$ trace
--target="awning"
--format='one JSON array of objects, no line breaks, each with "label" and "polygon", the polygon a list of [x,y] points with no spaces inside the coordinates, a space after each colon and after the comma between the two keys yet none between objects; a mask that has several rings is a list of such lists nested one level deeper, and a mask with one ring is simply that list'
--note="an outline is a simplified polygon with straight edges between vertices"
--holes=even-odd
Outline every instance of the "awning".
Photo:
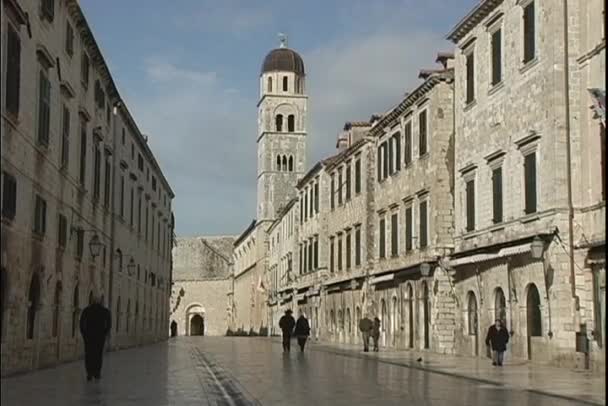
[{"label": "awning", "polygon": [[589,88],[588,90],[591,95],[593,102],[593,109],[597,116],[605,127],[606,124],[605,121],[605,105],[606,107],[605,100],[605,90],[597,88]]},{"label": "awning", "polygon": [[388,281],[394,280],[395,276],[394,272],[389,274],[375,277],[371,280],[370,284],[375,284]]},{"label": "awning", "polygon": [[479,263],[502,258],[526,253],[530,252],[531,248],[531,243],[528,243],[515,246],[502,248],[498,252],[494,253],[480,254],[476,254],[452,260],[448,264],[453,267],[461,265]]},{"label": "awning", "polygon": [[298,294],[295,296],[295,300],[297,301],[300,301],[305,299],[305,293],[300,293],[302,294]]}]

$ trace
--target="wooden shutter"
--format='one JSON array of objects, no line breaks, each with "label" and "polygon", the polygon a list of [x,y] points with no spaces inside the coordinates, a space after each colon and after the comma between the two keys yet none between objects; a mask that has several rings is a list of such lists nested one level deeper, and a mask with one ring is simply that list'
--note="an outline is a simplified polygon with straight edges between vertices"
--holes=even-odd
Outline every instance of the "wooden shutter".
[{"label": "wooden shutter", "polygon": [[381,219],[379,222],[379,258],[385,258],[386,253],[385,248],[385,234],[386,230],[385,219]]},{"label": "wooden shutter", "polygon": [[334,247],[335,243],[334,242],[334,238],[331,238],[330,245],[330,272],[334,273]]},{"label": "wooden shutter", "polygon": [[332,174],[331,179],[331,192],[330,201],[331,209],[333,210],[335,207],[335,175]]},{"label": "wooden shutter", "polygon": [[337,251],[338,257],[338,270],[342,270],[342,238],[341,234],[338,238],[338,253]]},{"label": "wooden shutter", "polygon": [[318,213],[319,211],[319,185],[318,181],[317,181],[314,186],[314,191],[315,203],[314,201],[315,212]]},{"label": "wooden shutter", "polygon": [[427,113],[428,112],[424,111],[419,114],[419,156],[424,156],[427,152]]},{"label": "wooden shutter", "polygon": [[342,205],[342,200],[343,176],[343,172],[342,168],[340,168],[338,174],[338,205]]},{"label": "wooden shutter", "polygon": [[420,233],[420,248],[425,248],[428,244],[428,232],[427,225],[428,227],[427,208],[427,200],[420,203],[419,211]]},{"label": "wooden shutter", "polygon": [[466,56],[466,102],[469,103],[473,101],[475,97],[474,84],[474,53],[472,52]]},{"label": "wooden shutter", "polygon": [[535,57],[535,6],[534,2],[532,2],[524,8],[523,22],[524,24],[524,63],[528,62]]},{"label": "wooden shutter", "polygon": [[355,265],[357,266],[361,264],[361,230],[362,229],[358,228],[355,231]]},{"label": "wooden shutter", "polygon": [[398,216],[396,213],[391,216],[391,255],[393,256],[397,256],[398,254]]},{"label": "wooden shutter", "polygon": [[361,192],[361,160],[359,159],[355,161],[355,193],[357,194]]},{"label": "wooden shutter", "polygon": [[475,229],[475,180],[471,180],[466,183],[466,230],[471,231]]},{"label": "wooden shutter", "polygon": [[351,196],[351,168],[350,164],[346,166],[346,200],[350,200]]},{"label": "wooden shutter", "polygon": [[502,54],[501,47],[502,43],[501,38],[501,30],[496,30],[492,35],[492,84],[495,85],[501,82],[502,78]]},{"label": "wooden shutter", "polygon": [[350,231],[349,231],[346,236],[346,269],[350,269],[351,267],[351,249],[352,239]]},{"label": "wooden shutter", "polygon": [[525,214],[533,213],[537,211],[536,174],[536,156],[535,152],[525,156],[524,161],[525,185]]},{"label": "wooden shutter", "polygon": [[387,143],[386,141],[382,144],[383,156],[383,177],[384,179],[388,177],[388,168],[389,170],[388,163],[389,162],[388,151]]},{"label": "wooden shutter", "polygon": [[501,223],[503,219],[503,209],[502,182],[502,168],[500,167],[493,170],[492,176],[493,192],[493,223]]},{"label": "wooden shutter", "polygon": [[313,244],[314,248],[314,268],[317,269],[318,269],[319,265],[317,264],[319,263],[318,258],[319,260],[318,253],[318,239],[315,239]]},{"label": "wooden shutter", "polygon": [[11,175],[3,171],[3,175],[4,181],[3,181],[2,204],[2,216],[7,219],[14,219],[16,212],[16,202],[17,188],[16,179]]},{"label": "wooden shutter", "polygon": [[404,147],[405,151],[405,157],[404,159],[405,165],[409,165],[411,161],[412,157],[411,138],[411,133],[412,127],[411,122],[406,123],[405,132],[405,137],[404,141],[405,145]]},{"label": "wooden shutter", "polygon": [[382,179],[382,171],[381,160],[382,154],[381,152],[382,146],[379,146],[377,149],[377,163],[376,161],[377,169],[377,180],[379,183]]},{"label": "wooden shutter", "polygon": [[6,94],[6,111],[17,117],[19,112],[20,96],[20,58],[21,50],[20,37],[10,24],[8,24],[7,37],[7,55],[6,78]]},{"label": "wooden shutter", "polygon": [[412,250],[412,244],[413,238],[412,234],[413,228],[413,222],[412,207],[407,207],[405,213],[405,221],[406,243],[406,251],[408,251]]},{"label": "wooden shutter", "polygon": [[400,171],[401,169],[401,135],[400,133],[396,133],[393,137],[394,137],[395,143],[395,159],[396,171]]},{"label": "wooden shutter", "polygon": [[394,152],[395,154],[394,147],[394,142],[393,138],[390,138],[385,141],[387,143],[388,147],[388,174],[391,175],[394,173]]}]

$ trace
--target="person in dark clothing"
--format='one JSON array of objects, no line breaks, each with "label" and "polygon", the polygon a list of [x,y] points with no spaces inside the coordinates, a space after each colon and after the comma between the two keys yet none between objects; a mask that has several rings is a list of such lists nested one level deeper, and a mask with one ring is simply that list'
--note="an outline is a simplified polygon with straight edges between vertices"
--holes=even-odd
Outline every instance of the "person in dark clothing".
[{"label": "person in dark clothing", "polygon": [[494,325],[490,326],[486,338],[486,345],[491,346],[492,354],[492,365],[497,366],[502,366],[503,363],[504,353],[506,350],[506,345],[509,340],[509,334],[500,319],[497,319]]},{"label": "person in dark clothing", "polygon": [[93,377],[97,380],[101,378],[101,372],[103,352],[106,337],[111,328],[111,316],[110,311],[101,304],[100,297],[93,297],[93,302],[84,309],[80,318],[80,331],[83,338],[85,350],[85,366],[88,380],[90,381]]},{"label": "person in dark clothing", "polygon": [[301,348],[301,352],[303,352],[307,339],[310,334],[310,325],[303,312],[300,312],[300,315],[296,323],[295,327],[294,334],[297,338],[298,344]]},{"label": "person in dark clothing", "polygon": [[174,321],[172,321],[170,327],[171,333],[171,337],[176,337],[177,335],[177,327],[178,327],[176,322]]},{"label": "person in dark clothing", "polygon": [[364,346],[364,352],[368,352],[369,350],[369,339],[372,332],[373,326],[373,322],[369,319],[367,315],[366,315],[361,319],[359,323],[359,330],[360,330],[362,334],[362,338]]},{"label": "person in dark clothing", "polygon": [[284,352],[290,352],[290,342],[292,334],[295,324],[295,319],[291,316],[292,312],[290,309],[286,309],[284,317],[283,315],[279,321],[279,327],[281,328],[283,336],[283,348]]},{"label": "person in dark clothing", "polygon": [[374,351],[377,352],[379,351],[378,342],[379,342],[380,334],[381,322],[379,318],[375,317],[373,322],[372,333],[372,337],[374,345]]}]

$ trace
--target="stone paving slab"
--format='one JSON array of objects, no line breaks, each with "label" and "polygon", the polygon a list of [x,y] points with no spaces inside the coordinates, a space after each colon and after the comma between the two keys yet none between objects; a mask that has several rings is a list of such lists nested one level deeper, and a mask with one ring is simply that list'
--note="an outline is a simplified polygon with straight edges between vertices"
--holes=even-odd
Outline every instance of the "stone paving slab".
[{"label": "stone paving slab", "polygon": [[339,344],[327,342],[312,342],[311,346],[318,350],[338,353],[344,355],[370,358],[385,362],[447,375],[463,377],[490,385],[498,385],[509,388],[517,388],[536,393],[585,402],[594,405],[606,405],[606,388],[605,375],[592,374],[591,372],[561,368],[535,364],[522,360],[512,360],[507,356],[503,367],[493,367],[489,359],[466,357],[452,356],[423,351],[392,350],[383,348],[378,352],[363,352],[360,346],[348,344]]}]

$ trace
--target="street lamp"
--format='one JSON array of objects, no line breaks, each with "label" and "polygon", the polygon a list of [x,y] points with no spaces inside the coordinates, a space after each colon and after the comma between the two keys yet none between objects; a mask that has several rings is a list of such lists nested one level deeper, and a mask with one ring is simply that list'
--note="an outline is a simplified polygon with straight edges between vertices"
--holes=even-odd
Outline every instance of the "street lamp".
[{"label": "street lamp", "polygon": [[133,257],[131,257],[128,263],[127,268],[128,274],[131,275],[134,271],[136,267],[136,265]]},{"label": "street lamp", "polygon": [[530,246],[531,251],[531,255],[533,259],[542,259],[545,246],[544,248],[544,243],[542,239],[537,236],[533,239],[533,240]]},{"label": "street lamp", "polygon": [[93,259],[100,255],[101,251],[101,250],[104,246],[104,245],[100,240],[99,236],[96,233],[91,239],[89,243],[90,252]]},{"label": "street lamp", "polygon": [[426,262],[425,262],[420,265],[420,271],[422,276],[425,277],[429,276],[431,268],[430,264],[429,264]]}]

